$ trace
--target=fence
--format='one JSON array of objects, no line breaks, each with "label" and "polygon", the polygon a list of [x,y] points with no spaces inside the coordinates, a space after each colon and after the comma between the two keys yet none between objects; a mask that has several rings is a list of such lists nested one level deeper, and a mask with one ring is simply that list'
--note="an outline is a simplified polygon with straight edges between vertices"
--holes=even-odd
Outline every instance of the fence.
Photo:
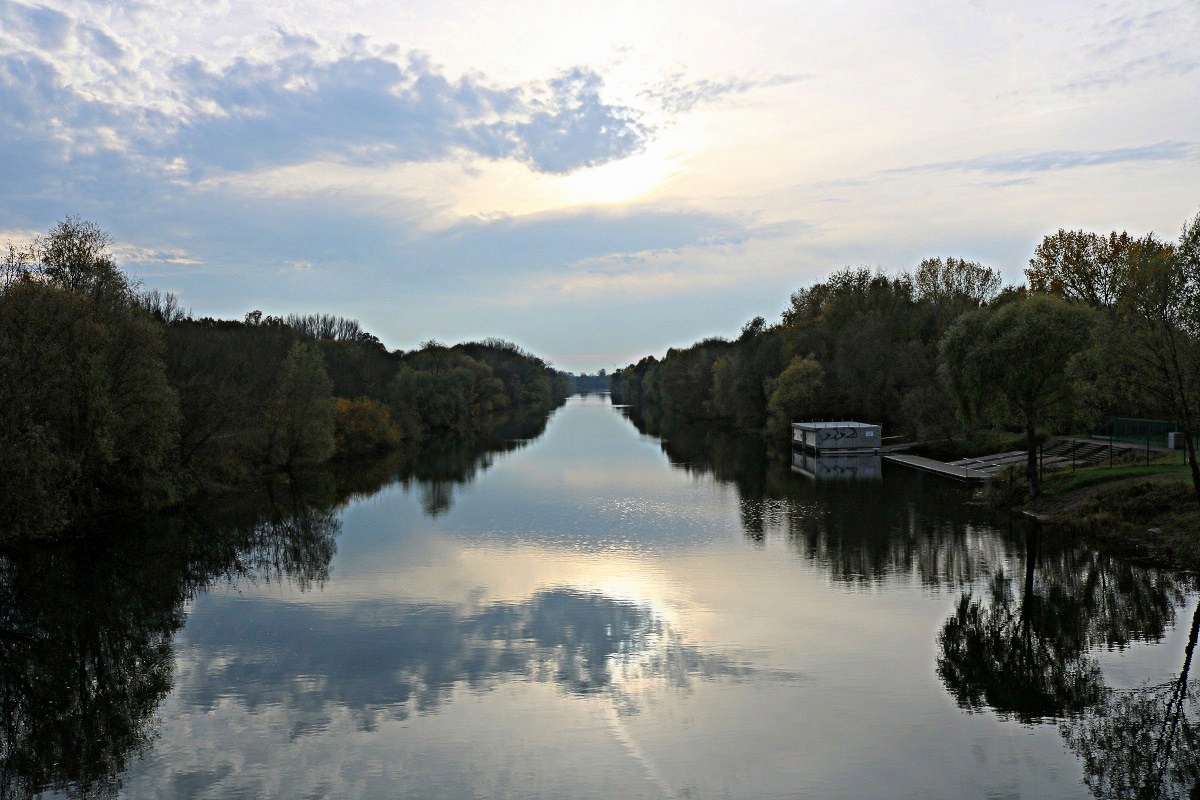
[{"label": "fence", "polygon": [[1164,446],[1168,445],[1168,433],[1180,430],[1178,423],[1169,421],[1114,417],[1100,426],[1092,436],[1117,441]]}]

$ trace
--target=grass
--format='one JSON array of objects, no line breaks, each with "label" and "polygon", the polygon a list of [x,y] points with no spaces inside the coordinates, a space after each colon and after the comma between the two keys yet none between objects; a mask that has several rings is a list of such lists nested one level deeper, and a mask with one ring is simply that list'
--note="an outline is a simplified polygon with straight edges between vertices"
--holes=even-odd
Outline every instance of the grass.
[{"label": "grass", "polygon": [[1135,465],[1131,464],[1097,467],[1078,468],[1074,472],[1060,471],[1047,475],[1043,483],[1043,492],[1066,493],[1110,482],[1148,476],[1175,475],[1180,476],[1181,480],[1186,480],[1190,477],[1186,465],[1153,463],[1149,465]]},{"label": "grass", "polygon": [[1187,465],[1180,463],[1180,454],[1163,453],[1152,457],[1151,463],[1124,463],[1047,473],[1042,484],[1042,495],[1032,502],[1026,498],[1024,479],[1014,478],[1011,483],[995,481],[989,491],[991,501],[1031,514],[1055,526],[1069,530],[1094,544],[1139,560],[1200,572],[1200,508]]}]

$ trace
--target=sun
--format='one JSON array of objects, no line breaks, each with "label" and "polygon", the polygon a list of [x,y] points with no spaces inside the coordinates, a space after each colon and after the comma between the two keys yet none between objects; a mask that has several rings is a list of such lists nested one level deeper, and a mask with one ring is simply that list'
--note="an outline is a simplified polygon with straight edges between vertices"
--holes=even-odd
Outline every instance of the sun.
[{"label": "sun", "polygon": [[578,171],[557,180],[564,202],[569,205],[614,204],[630,202],[651,194],[670,180],[680,169],[674,158],[661,154],[648,151],[631,157]]}]

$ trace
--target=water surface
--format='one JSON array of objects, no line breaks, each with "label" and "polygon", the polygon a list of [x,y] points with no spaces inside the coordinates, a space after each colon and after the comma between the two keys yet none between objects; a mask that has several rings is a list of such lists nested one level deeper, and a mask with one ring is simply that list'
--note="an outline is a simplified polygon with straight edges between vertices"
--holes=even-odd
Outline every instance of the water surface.
[{"label": "water surface", "polygon": [[6,620],[4,785],[15,792],[97,793],[131,797],[888,798],[1186,796],[1200,772],[1191,739],[1190,637],[1195,638],[1192,583],[1175,573],[1135,566],[971,505],[960,486],[896,467],[814,469],[747,437],[640,415],[593,396],[574,398],[554,414],[542,435],[476,458],[427,461],[349,489],[271,489],[266,511],[199,518],[114,549],[9,555],[5,561]]}]

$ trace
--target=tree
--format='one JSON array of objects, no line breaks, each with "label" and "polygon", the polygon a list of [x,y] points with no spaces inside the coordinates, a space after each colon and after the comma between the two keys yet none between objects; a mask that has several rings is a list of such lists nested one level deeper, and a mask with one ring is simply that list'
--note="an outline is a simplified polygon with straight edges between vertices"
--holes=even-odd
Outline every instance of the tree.
[{"label": "tree", "polygon": [[311,345],[295,343],[282,366],[279,382],[267,412],[267,452],[270,463],[289,469],[299,465],[324,462],[334,452],[334,405],[331,382],[327,375],[319,352]]},{"label": "tree", "polygon": [[0,517],[8,529],[29,533],[54,528],[82,511],[131,506],[141,508],[162,505],[174,496],[173,470],[178,418],[177,400],[163,372],[163,331],[140,306],[131,283],[116,269],[106,251],[110,239],[95,226],[69,217],[36,244],[35,259],[13,271],[0,293],[0,406],[6,410],[0,423],[0,449],[6,454],[0,469]]},{"label": "tree", "polygon": [[1075,386],[1067,371],[1072,360],[1087,345],[1094,318],[1089,308],[1044,295],[983,309],[964,315],[947,333],[940,350],[944,381],[971,423],[977,415],[988,415],[997,421],[1020,423],[1026,434],[1027,451],[1026,468],[1030,497],[1036,497],[1040,490],[1037,459],[1037,426],[1068,417],[1075,405]]},{"label": "tree", "polygon": [[201,482],[233,483],[268,460],[265,446],[268,411],[278,388],[280,369],[298,338],[293,330],[283,325],[247,324],[238,320],[188,319],[165,327],[167,376],[180,396],[181,415],[179,460],[190,476]]},{"label": "tree", "polygon": [[1072,300],[1079,300],[1095,307],[1110,308],[1118,301],[1124,290],[1127,277],[1127,255],[1133,241],[1127,233],[1112,232],[1106,237],[1083,231],[1067,231],[1060,229],[1057,233],[1046,236],[1038,246],[1026,272],[1031,290],[1037,293],[1050,294]]},{"label": "tree", "polygon": [[768,402],[768,411],[773,429],[779,432],[787,432],[790,428],[790,424],[807,411],[811,413],[811,408],[822,386],[824,371],[819,363],[812,357],[794,357],[788,366],[770,385],[770,398]]},{"label": "tree", "polygon": [[1106,341],[1108,353],[1116,362],[1117,380],[1131,385],[1179,423],[1184,439],[1194,490],[1200,500],[1200,467],[1197,463],[1197,426],[1200,422],[1200,218],[1199,214],[1183,231],[1178,248],[1160,241],[1151,235],[1137,240],[1129,248],[1128,285],[1116,307],[1114,334]]},{"label": "tree", "polygon": [[987,303],[1000,291],[1002,279],[997,271],[975,262],[949,257],[944,260],[940,258],[927,258],[920,262],[913,274],[914,291],[917,299],[932,304],[943,312],[942,316],[948,320],[966,311],[973,310]]},{"label": "tree", "polygon": [[394,448],[401,442],[401,434],[392,423],[388,407],[381,402],[370,398],[360,398],[353,400],[338,398],[336,402],[335,426],[336,430],[336,448],[340,457],[349,458],[372,454]]},{"label": "tree", "polygon": [[52,227],[46,237],[37,239],[34,244],[42,275],[51,283],[69,291],[112,303],[126,304],[133,299],[134,288],[117,266],[108,251],[113,242],[111,235],[92,222],[83,220],[76,216],[69,216]]}]

